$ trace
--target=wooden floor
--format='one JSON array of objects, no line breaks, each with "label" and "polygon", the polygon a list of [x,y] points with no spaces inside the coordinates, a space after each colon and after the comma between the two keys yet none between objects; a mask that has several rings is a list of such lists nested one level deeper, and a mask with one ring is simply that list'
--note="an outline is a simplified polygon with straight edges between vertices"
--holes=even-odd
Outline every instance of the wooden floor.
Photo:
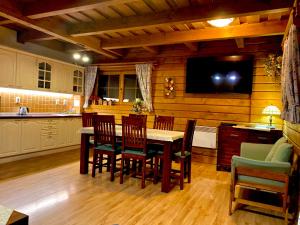
[{"label": "wooden floor", "polygon": [[160,183],[155,185],[147,180],[145,189],[140,189],[140,179],[126,177],[124,184],[120,185],[118,175],[115,182],[109,182],[109,173],[97,174],[95,179],[88,175],[79,175],[79,150],[46,156],[0,165],[0,204],[9,207],[14,208],[29,215],[30,225],[73,225],[77,224],[88,225],[129,225],[138,224],[153,225],[157,224],[166,225],[242,225],[283,225],[283,220],[240,210],[236,211],[232,216],[228,216],[228,206],[230,174],[225,172],[216,172],[215,165],[200,163],[197,159],[193,160],[192,171],[192,184],[186,184],[184,190],[180,191],[178,186],[168,194],[160,192]]}]

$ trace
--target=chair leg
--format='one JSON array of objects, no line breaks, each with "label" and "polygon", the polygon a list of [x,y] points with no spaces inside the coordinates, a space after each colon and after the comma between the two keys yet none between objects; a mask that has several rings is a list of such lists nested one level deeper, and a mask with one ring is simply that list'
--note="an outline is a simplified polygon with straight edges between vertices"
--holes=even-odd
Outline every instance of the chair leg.
[{"label": "chair leg", "polygon": [[111,159],[110,173],[111,177],[110,175],[110,181],[114,181],[114,175],[116,164],[116,157],[117,156],[113,155],[110,157]]},{"label": "chair leg", "polygon": [[95,150],[93,154],[93,158],[92,173],[92,177],[95,177],[95,173],[97,160],[97,155],[99,154],[95,153]]},{"label": "chair leg", "polygon": [[111,165],[111,158],[108,154],[107,159],[107,172],[110,171],[111,167],[110,169]]},{"label": "chair leg", "polygon": [[137,161],[136,160],[132,160],[132,165],[133,177],[136,177],[137,169]]},{"label": "chair leg", "polygon": [[145,187],[145,180],[146,166],[146,159],[143,159],[142,162],[142,177],[141,188],[144,189]]},{"label": "chair leg", "polygon": [[188,170],[188,183],[191,183],[191,157],[189,157],[187,162],[188,166],[187,164]]},{"label": "chair leg", "polygon": [[126,159],[125,162],[126,160],[126,175],[129,175],[130,173],[130,159]]},{"label": "chair leg", "polygon": [[103,159],[103,154],[99,154],[99,173],[102,173]]},{"label": "chair leg", "polygon": [[154,179],[153,183],[156,184],[158,183],[158,169],[159,161],[159,157],[155,156],[154,165]]},{"label": "chair leg", "polygon": [[124,167],[123,169],[124,165],[124,159],[122,154],[121,162],[120,175],[120,184],[123,184],[123,171]]},{"label": "chair leg", "polygon": [[180,190],[183,190],[184,188],[184,159],[181,158],[180,161]]}]

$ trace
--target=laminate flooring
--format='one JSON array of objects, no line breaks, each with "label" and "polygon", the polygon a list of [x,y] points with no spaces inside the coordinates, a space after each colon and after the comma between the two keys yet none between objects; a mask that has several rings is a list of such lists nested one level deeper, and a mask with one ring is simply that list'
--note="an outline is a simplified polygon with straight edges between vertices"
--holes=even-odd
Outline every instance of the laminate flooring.
[{"label": "laminate flooring", "polygon": [[90,173],[86,175],[79,175],[79,150],[75,150],[0,165],[0,204],[17,210],[29,215],[30,225],[143,225],[227,225],[282,225],[284,220],[241,210],[237,210],[232,216],[228,216],[229,191],[230,173],[216,171],[215,165],[202,163],[193,158],[192,167],[192,184],[185,184],[184,190],[180,191],[178,185],[169,193],[161,193],[160,188],[160,183],[154,185],[150,180],[146,182],[146,189],[140,189],[140,179],[125,176],[124,184],[119,184],[119,177],[117,173],[115,182],[109,182],[109,173],[105,172],[101,174],[97,173],[95,178],[92,178]]}]

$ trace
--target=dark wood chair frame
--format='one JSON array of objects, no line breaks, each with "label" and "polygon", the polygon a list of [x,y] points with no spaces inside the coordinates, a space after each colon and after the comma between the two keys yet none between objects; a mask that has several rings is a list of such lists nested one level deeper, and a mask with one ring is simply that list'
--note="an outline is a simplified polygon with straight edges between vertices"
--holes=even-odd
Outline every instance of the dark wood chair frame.
[{"label": "dark wood chair frame", "polygon": [[[94,148],[93,158],[92,177],[95,177],[95,172],[96,168],[99,168],[99,172],[102,173],[102,168],[105,164],[103,163],[104,155],[108,156],[107,157],[107,168],[110,172],[110,180],[113,181],[114,179],[114,173],[118,170],[116,167],[117,155],[121,153],[116,152],[116,144],[115,121],[115,117],[112,115],[97,115],[93,117],[94,135],[94,139],[95,143]],[[112,151],[105,149],[101,149],[101,145],[105,145],[108,144],[112,146]]]},{"label": "dark wood chair frame", "polygon": [[[146,170],[146,162],[148,158],[147,140],[146,125],[146,120],[141,120],[140,118],[132,117],[128,117],[122,116],[122,155],[120,175],[120,184],[124,183],[123,182],[123,177],[125,161],[127,161],[126,170],[129,171],[129,165],[128,161],[131,159],[137,161],[137,160],[142,162],[142,171],[141,188],[145,188]],[[131,149],[139,149],[141,154],[136,154],[127,151]]]}]

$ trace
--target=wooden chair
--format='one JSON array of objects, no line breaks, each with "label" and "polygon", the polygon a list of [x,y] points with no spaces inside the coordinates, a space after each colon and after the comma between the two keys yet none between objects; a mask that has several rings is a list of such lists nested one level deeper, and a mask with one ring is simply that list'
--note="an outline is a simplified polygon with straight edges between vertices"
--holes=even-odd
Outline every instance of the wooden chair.
[{"label": "wooden chair", "polygon": [[[175,162],[179,162],[180,164],[180,170],[178,170],[172,169],[171,173],[171,177],[176,179],[179,180],[180,184],[180,189],[183,190],[184,186],[184,179],[187,175],[189,184],[191,181],[191,165],[192,145],[193,137],[196,124],[196,120],[188,120],[186,126],[183,140],[182,145],[180,151],[176,152],[173,153],[172,158]],[[154,179],[155,183],[157,181],[158,173],[158,165],[156,162],[155,166],[154,175]],[[161,161],[163,160],[163,154],[157,154],[157,158],[158,156]]]},{"label": "wooden chair", "polygon": [[85,127],[92,127],[93,125],[93,116],[98,114],[96,112],[88,113],[83,112],[82,115],[82,126]]},{"label": "wooden chair", "polygon": [[168,130],[173,130],[174,122],[174,117],[172,116],[159,116],[155,115],[155,117],[153,129]]},{"label": "wooden chair", "polygon": [[146,121],[139,118],[133,117],[127,117],[123,116],[122,119],[122,157],[121,161],[120,180],[120,184],[124,183],[123,182],[124,164],[125,160],[140,160],[142,163],[142,175],[141,188],[145,188],[146,168],[146,160],[154,156],[154,152],[148,151],[147,146],[146,122]]},{"label": "wooden chair", "polygon": [[109,177],[112,182],[114,179],[114,174],[116,170],[116,156],[121,153],[121,146],[116,144],[115,125],[115,119],[113,115],[97,115],[93,117],[94,133],[95,141],[93,158],[92,177],[95,177],[95,172],[96,168],[99,168],[99,172],[102,173],[103,161],[103,155],[107,155],[107,167],[110,171],[111,176]]},{"label": "wooden chair", "polygon": [[143,119],[146,124],[147,120],[147,115],[139,114],[129,114],[130,119],[131,118],[134,118]]}]

